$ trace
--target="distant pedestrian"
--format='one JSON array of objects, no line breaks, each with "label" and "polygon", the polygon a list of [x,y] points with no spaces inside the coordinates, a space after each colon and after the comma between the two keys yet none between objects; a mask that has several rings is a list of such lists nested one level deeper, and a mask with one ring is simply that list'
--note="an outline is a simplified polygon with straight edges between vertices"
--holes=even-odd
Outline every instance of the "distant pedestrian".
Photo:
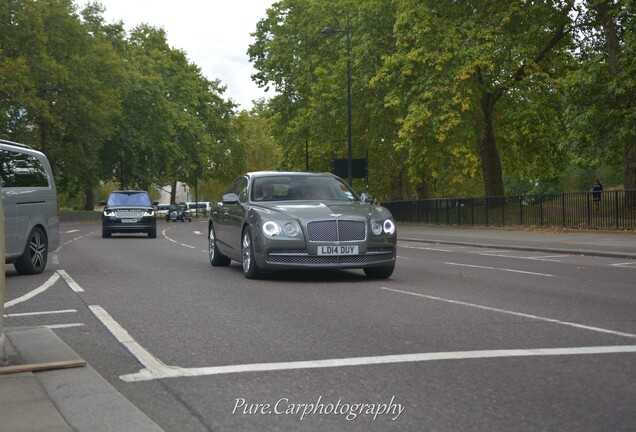
[{"label": "distant pedestrian", "polygon": [[593,200],[597,202],[601,202],[601,197],[603,190],[603,186],[600,181],[599,179],[596,179],[594,183],[592,188],[593,196]]}]

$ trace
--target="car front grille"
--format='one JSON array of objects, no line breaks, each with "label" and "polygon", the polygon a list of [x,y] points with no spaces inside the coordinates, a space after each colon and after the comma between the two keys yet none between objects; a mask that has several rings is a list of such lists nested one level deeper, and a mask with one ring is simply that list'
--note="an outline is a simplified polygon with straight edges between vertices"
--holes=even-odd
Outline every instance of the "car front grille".
[{"label": "car front grille", "polygon": [[142,218],[143,214],[143,211],[139,210],[117,210],[116,209],[115,214],[117,218]]},{"label": "car front grille", "polygon": [[366,222],[357,220],[324,220],[322,221],[314,221],[307,223],[307,228],[308,238],[310,242],[339,242],[362,241],[366,240]]},{"label": "car front grille", "polygon": [[268,252],[267,257],[267,262],[277,264],[303,265],[310,265],[367,264],[391,261],[395,259],[394,248],[369,248],[366,254],[339,256],[325,256],[309,255],[305,249],[273,249]]}]

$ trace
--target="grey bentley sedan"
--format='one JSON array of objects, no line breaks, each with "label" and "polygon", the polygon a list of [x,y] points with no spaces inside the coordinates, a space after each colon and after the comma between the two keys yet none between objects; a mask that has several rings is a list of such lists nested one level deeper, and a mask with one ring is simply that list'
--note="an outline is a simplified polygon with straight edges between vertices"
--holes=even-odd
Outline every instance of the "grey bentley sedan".
[{"label": "grey bentley sedan", "polygon": [[215,204],[210,213],[208,230],[209,248],[209,259],[212,266],[229,266],[231,259],[242,263],[244,275],[250,279],[258,278],[263,272],[269,271],[295,269],[349,269],[362,268],[368,278],[389,278],[393,273],[396,257],[396,226],[391,214],[386,208],[372,204],[370,198],[366,193],[359,196],[341,179],[328,173],[270,172],[252,172],[239,176],[230,184],[221,200]]}]

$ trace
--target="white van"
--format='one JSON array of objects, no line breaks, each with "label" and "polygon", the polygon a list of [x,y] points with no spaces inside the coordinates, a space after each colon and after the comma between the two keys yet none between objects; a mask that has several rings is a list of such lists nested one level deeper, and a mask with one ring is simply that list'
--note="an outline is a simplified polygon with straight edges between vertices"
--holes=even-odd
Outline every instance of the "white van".
[{"label": "white van", "polygon": [[25,145],[0,139],[0,187],[3,199],[5,220],[5,263],[13,263],[18,273],[25,274],[39,274],[46,268],[49,251],[57,249],[59,242],[59,204],[53,175],[49,162],[44,154]]},{"label": "white van", "polygon": [[209,202],[187,202],[188,206],[193,216],[198,215],[196,214],[206,216],[208,215],[211,209],[211,203]]}]

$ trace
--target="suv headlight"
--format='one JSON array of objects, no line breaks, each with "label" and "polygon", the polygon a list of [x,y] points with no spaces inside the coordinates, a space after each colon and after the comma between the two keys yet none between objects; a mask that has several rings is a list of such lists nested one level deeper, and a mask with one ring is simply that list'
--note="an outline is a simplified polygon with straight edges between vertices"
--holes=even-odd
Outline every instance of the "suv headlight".
[{"label": "suv headlight", "polygon": [[113,217],[115,216],[115,212],[111,210],[104,210],[103,214],[104,214],[105,217]]},{"label": "suv headlight", "polygon": [[154,210],[146,210],[145,212],[144,210],[143,217],[150,217],[154,215]]}]

